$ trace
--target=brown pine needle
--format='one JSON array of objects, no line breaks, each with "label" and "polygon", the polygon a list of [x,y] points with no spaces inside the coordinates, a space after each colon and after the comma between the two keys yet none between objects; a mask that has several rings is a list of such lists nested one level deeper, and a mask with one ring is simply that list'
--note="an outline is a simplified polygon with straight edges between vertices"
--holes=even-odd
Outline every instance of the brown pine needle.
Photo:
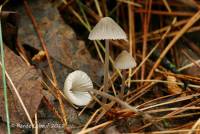
[{"label": "brown pine needle", "polygon": [[38,134],[38,122],[37,113],[35,113],[35,134]]},{"label": "brown pine needle", "polygon": [[110,125],[113,121],[108,121],[106,122],[101,124],[93,127],[91,128],[85,129],[82,131],[81,131],[78,133],[76,134],[85,134],[91,132],[100,128],[106,127],[106,126]]},{"label": "brown pine needle", "polygon": [[47,46],[45,41],[44,40],[42,36],[42,34],[39,29],[39,27],[32,13],[31,9],[28,4],[27,0],[23,0],[25,9],[27,14],[31,21],[38,36],[38,37],[43,49],[44,49],[47,59],[51,73],[53,80],[55,85],[57,86],[57,82],[55,73],[53,67],[52,61],[51,61],[48,50],[46,46]]},{"label": "brown pine needle", "polygon": [[190,130],[188,134],[190,134],[194,133],[194,132],[197,127],[198,125],[199,127],[200,121],[200,117],[194,125],[193,125],[191,130]]},{"label": "brown pine needle", "polygon": [[200,19],[200,10],[192,17],[191,18],[183,27],[179,32],[171,41],[168,45],[160,55],[159,59],[156,61],[153,67],[147,77],[147,79],[150,79],[152,76],[156,68],[157,68],[164,57],[173,45],[175,45],[175,44],[180,37],[196,22]]},{"label": "brown pine needle", "polygon": [[97,109],[92,115],[90,118],[81,131],[84,131],[91,123],[94,118],[100,110],[101,109]]}]

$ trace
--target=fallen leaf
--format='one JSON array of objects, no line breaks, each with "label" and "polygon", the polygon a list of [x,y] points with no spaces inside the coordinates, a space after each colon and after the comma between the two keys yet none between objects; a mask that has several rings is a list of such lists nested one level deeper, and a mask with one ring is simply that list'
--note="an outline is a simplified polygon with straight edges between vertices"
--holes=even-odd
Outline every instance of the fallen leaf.
[{"label": "fallen leaf", "polygon": [[[85,72],[95,81],[99,83],[100,83],[101,79],[101,76],[103,76],[102,65],[99,61],[92,58],[83,41],[80,41],[76,39],[76,35],[72,28],[65,23],[59,14],[58,10],[54,7],[47,0],[39,1],[41,0],[37,0],[35,1],[29,1],[29,4],[32,10],[32,12],[34,16],[37,21],[39,28],[46,42],[48,51],[49,51],[49,54],[52,58],[66,67],[83,70]],[[17,9],[21,14],[21,23],[19,27],[19,39],[22,44],[26,44],[31,46],[39,50],[42,50],[41,45],[36,34],[32,24],[30,20],[27,16],[24,10],[24,7],[21,7]],[[54,66],[55,72],[61,71],[60,68],[57,71],[55,65]]]},{"label": "fallen leaf", "polygon": [[[33,67],[35,66],[27,66],[21,58],[12,52],[9,48],[5,47],[5,61],[6,69],[11,78],[19,93],[31,117],[34,117],[35,112],[36,113],[41,101],[42,97],[43,97],[42,92],[42,86],[40,82],[40,72]],[[27,118],[25,113],[13,89],[9,82],[7,82],[8,86],[8,90],[9,110],[11,123],[19,123],[27,121]],[[4,109],[4,101],[2,84],[2,80],[1,79],[0,81],[1,88],[0,93],[0,116],[2,117],[3,121],[6,121],[6,117]],[[0,80],[1,78],[1,76],[0,75]]]}]

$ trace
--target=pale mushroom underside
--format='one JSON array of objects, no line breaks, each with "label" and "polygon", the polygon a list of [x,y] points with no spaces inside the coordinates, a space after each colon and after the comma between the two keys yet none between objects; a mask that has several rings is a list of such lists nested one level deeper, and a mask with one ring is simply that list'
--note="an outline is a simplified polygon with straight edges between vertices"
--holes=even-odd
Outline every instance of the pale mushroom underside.
[{"label": "pale mushroom underside", "polygon": [[91,80],[88,75],[85,72],[78,70],[69,74],[66,79],[64,85],[64,93],[70,101],[74,104],[78,106],[84,106],[88,104],[92,99],[91,95],[86,91],[90,91],[88,90],[93,89],[93,85]]}]

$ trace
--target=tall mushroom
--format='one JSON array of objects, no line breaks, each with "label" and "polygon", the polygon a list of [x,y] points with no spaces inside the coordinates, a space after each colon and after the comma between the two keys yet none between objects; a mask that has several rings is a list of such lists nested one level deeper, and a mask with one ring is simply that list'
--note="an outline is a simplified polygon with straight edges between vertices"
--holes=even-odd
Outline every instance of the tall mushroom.
[{"label": "tall mushroom", "polygon": [[122,84],[121,89],[120,98],[122,98],[124,94],[125,85],[125,81],[126,69],[128,69],[136,67],[137,64],[135,60],[131,55],[131,54],[124,50],[125,51],[123,51],[116,57],[115,61],[114,65],[115,63],[115,67],[121,70],[122,70],[122,76],[123,74],[122,79]]},{"label": "tall mushroom", "polygon": [[125,33],[122,29],[112,18],[108,17],[105,17],[101,19],[92,30],[90,33],[88,38],[91,40],[105,40],[105,48],[106,46],[105,53],[104,71],[104,91],[107,91],[108,85],[108,79],[109,61],[109,40],[111,39],[115,40],[122,39],[127,39],[127,37]]}]

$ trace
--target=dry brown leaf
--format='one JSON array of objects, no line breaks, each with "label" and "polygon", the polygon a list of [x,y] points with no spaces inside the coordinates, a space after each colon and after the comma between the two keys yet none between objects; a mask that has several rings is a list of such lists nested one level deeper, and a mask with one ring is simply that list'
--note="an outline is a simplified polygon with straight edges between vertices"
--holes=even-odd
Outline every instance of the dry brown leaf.
[{"label": "dry brown leaf", "polygon": [[[37,111],[38,108],[40,104],[40,102],[43,96],[41,92],[42,92],[42,86],[40,82],[40,73],[32,66],[27,66],[20,57],[13,53],[9,48],[5,47],[5,61],[6,69],[11,78],[19,93],[31,117],[34,117],[34,115]],[[27,121],[27,118],[23,109],[13,89],[9,82],[8,83],[8,90],[9,110],[11,122],[12,123],[18,123]],[[0,79],[0,84],[1,88],[0,93],[0,116],[2,117],[3,121],[6,121],[6,117],[4,109],[4,102],[2,84],[2,79],[1,81]],[[1,79],[1,75],[0,78]]]},{"label": "dry brown leaf", "polygon": [[[101,77],[103,74],[102,68],[102,64],[97,60],[93,59],[86,47],[83,41],[81,41],[77,40],[76,35],[72,28],[66,24],[60,16],[58,10],[51,5],[48,0],[39,0],[35,1],[29,1],[29,4],[32,10],[32,12],[37,21],[39,27],[41,32],[43,33],[43,37],[46,42],[48,51],[49,51],[49,54],[52,58],[66,67],[70,67],[70,68],[83,70],[85,72],[95,81],[100,83],[101,79]],[[21,23],[19,27],[19,39],[22,44],[26,44],[31,46],[39,50],[42,50],[41,45],[40,43],[30,20],[27,16],[24,10],[24,7],[20,7],[22,8],[17,9],[21,14]],[[55,72],[61,71],[60,66],[58,71],[55,66],[57,65],[54,65]],[[60,78],[61,77],[57,75],[57,79],[58,77]]]}]

